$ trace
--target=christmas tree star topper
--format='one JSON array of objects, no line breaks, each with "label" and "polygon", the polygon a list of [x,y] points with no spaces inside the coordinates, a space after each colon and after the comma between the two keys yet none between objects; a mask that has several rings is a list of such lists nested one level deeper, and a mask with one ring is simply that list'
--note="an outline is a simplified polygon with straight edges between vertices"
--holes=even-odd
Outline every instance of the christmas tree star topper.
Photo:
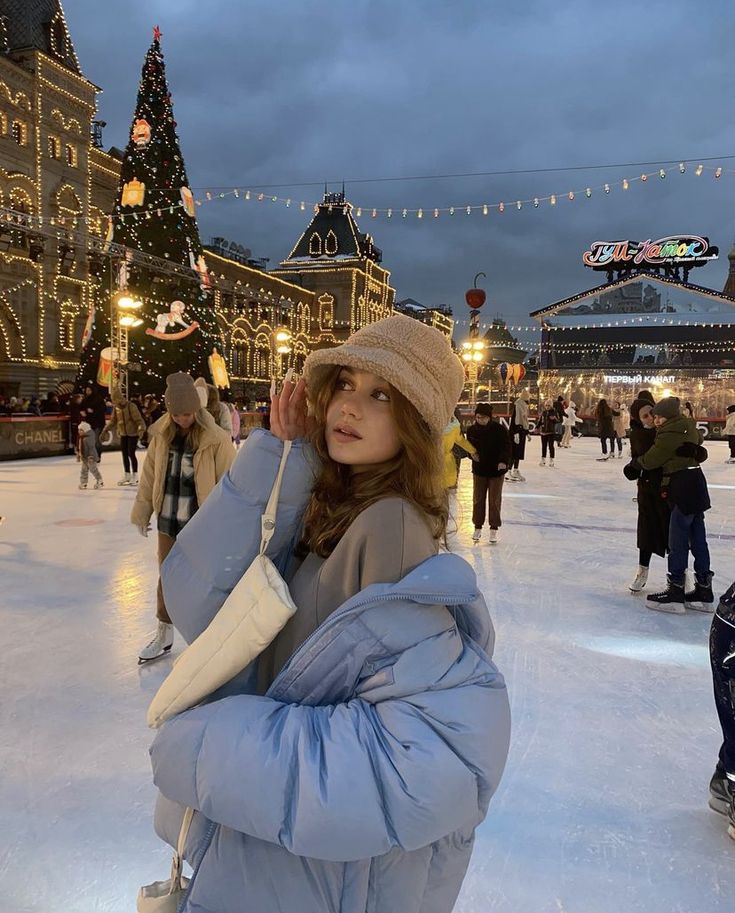
[{"label": "christmas tree star topper", "polygon": [[158,25],[156,25],[153,30],[154,38],[155,41],[160,41],[161,37],[162,37],[162,33]]}]

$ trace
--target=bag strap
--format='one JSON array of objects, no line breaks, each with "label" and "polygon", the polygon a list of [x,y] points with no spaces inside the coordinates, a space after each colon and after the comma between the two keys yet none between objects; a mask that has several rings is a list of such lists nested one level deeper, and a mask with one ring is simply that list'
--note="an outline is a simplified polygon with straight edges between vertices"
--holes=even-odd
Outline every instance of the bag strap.
[{"label": "bag strap", "polygon": [[283,451],[277,475],[265,510],[261,517],[261,540],[259,554],[264,555],[267,547],[275,531],[276,515],[281,486],[286,466],[288,456],[292,446],[292,441],[288,440],[283,442]]},{"label": "bag strap", "polygon": [[177,848],[173,856],[170,880],[170,893],[173,894],[177,891],[182,889],[183,886],[181,882],[182,874],[184,849],[194,812],[193,807],[187,807],[182,820],[182,823],[177,843]]}]

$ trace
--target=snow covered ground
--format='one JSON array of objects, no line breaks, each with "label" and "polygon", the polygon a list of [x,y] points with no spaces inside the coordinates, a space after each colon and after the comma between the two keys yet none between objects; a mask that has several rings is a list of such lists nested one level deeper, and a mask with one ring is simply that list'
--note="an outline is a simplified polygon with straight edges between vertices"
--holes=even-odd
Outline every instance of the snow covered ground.
[{"label": "snow covered ground", "polygon": [[[462,527],[452,546],[474,565],[488,599],[497,631],[496,661],[507,678],[513,710],[513,741],[505,776],[479,837],[456,913],[708,913],[732,911],[735,897],[735,843],[727,838],[725,821],[707,809],[707,786],[720,745],[707,659],[708,616],[693,612],[677,617],[652,612],[626,589],[636,567],[634,485],[623,478],[620,461],[597,463],[598,442],[584,439],[559,455],[556,469],[538,467],[538,439],[534,439],[523,467],[527,483],[506,484],[500,545],[471,544],[469,464],[464,461],[457,508]],[[5,913],[121,913],[132,909],[139,884],[168,876],[169,853],[151,831],[153,793],[147,752],[146,705],[167,672],[171,659],[139,669],[136,654],[152,627],[156,572],[153,540],[144,541],[127,522],[133,491],[114,486],[121,472],[119,454],[106,454],[101,465],[107,489],[77,491],[78,468],[72,457],[0,464],[0,615],[0,909]],[[714,506],[707,519],[717,595],[735,578],[735,466],[725,466],[726,445],[714,442],[706,468]],[[664,563],[653,557],[652,586],[664,582]]]}]

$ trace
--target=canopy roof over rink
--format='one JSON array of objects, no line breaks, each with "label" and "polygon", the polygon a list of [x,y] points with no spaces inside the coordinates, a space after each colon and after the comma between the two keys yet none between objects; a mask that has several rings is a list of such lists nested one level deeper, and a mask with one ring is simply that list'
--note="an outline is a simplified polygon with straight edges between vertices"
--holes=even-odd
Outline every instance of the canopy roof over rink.
[{"label": "canopy roof over rink", "polygon": [[542,396],[561,394],[574,400],[584,415],[591,415],[600,398],[630,403],[638,389],[650,388],[656,397],[675,395],[693,404],[697,418],[717,426],[724,422],[727,407],[735,402],[735,297],[653,272],[640,271],[622,277],[550,305],[530,314],[542,324],[539,387]]}]

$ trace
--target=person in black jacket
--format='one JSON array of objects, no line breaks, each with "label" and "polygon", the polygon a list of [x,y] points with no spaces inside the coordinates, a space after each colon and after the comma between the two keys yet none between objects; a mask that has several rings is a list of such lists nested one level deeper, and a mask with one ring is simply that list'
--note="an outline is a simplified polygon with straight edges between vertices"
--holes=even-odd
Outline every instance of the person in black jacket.
[{"label": "person in black jacket", "polygon": [[539,465],[545,466],[546,462],[547,450],[549,457],[549,467],[554,468],[555,450],[556,426],[558,422],[558,418],[556,408],[550,398],[543,402],[543,408],[537,419],[537,429],[541,437],[542,451],[542,457]]},{"label": "person in black jacket", "polygon": [[[601,399],[598,404],[595,411],[595,416],[597,420],[599,435],[601,441],[602,455],[597,461],[603,461],[614,457],[614,453],[615,435],[613,423],[613,414],[612,410],[605,399]],[[607,445],[608,440],[610,443],[610,452],[608,456]]]},{"label": "person in black jacket", "polygon": [[501,517],[502,491],[505,474],[511,461],[511,443],[509,433],[505,427],[493,421],[493,406],[488,403],[478,403],[475,409],[475,422],[467,429],[466,438],[476,449],[478,457],[472,461],[473,481],[473,522],[474,526],[473,541],[479,542],[486,515],[490,526],[490,544],[496,544],[498,540],[498,530],[502,524]]},{"label": "person in black jacket", "polygon": [[101,452],[100,435],[106,423],[106,410],[104,398],[95,385],[89,384],[85,387],[85,396],[82,402],[82,416],[85,421],[90,424],[95,434],[95,440],[97,451],[101,459]]},{"label": "person in black jacket", "polygon": [[[624,472],[628,478],[637,479],[638,497],[637,546],[639,550],[639,560],[636,575],[629,588],[634,593],[641,592],[647,583],[651,558],[654,553],[665,558],[668,547],[670,509],[667,502],[661,495],[662,468],[650,470],[633,470],[626,466]],[[648,451],[655,441],[656,433],[652,415],[653,406],[648,399],[636,399],[630,407],[630,423],[629,437],[632,460]]]},{"label": "person in black jacket", "polygon": [[734,582],[721,597],[711,625],[709,647],[715,702],[723,736],[717,764],[710,782],[710,793],[709,806],[715,811],[728,817],[728,833],[735,841],[735,584]]}]

